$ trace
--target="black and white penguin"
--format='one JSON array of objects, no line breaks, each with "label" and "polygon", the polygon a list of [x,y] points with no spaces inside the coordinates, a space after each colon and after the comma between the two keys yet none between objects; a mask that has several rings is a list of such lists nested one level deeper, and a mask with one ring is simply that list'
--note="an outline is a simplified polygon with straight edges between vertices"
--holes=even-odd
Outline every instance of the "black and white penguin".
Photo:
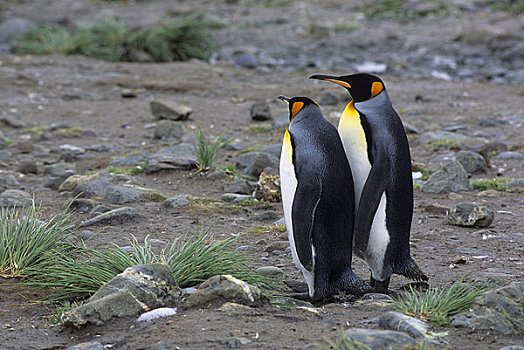
[{"label": "black and white penguin", "polygon": [[353,174],[356,209],[354,237],[355,254],[365,259],[371,273],[370,284],[375,290],[383,292],[388,290],[391,274],[396,273],[417,281],[428,281],[427,277],[410,256],[409,238],[413,211],[413,185],[409,144],[400,118],[393,108],[383,81],[374,75],[359,73],[345,76],[313,75],[309,78],[329,81],[345,87],[354,99],[347,105],[340,119],[338,129]]},{"label": "black and white penguin", "polygon": [[338,133],[335,127],[325,119],[317,103],[306,97],[288,98],[284,96],[278,96],[289,105],[290,123],[284,135],[280,164],[280,173],[283,209],[294,261],[305,277],[309,290],[309,297],[316,302],[339,292],[345,292],[355,295],[362,295],[368,285],[354,273],[351,268],[354,215],[354,198],[353,187],[347,185],[353,181],[350,168]]}]

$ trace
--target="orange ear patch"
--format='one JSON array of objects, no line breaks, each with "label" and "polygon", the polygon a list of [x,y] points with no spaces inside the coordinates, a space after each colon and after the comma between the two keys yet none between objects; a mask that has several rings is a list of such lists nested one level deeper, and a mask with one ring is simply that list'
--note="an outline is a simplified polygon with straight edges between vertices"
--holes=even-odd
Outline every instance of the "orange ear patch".
[{"label": "orange ear patch", "polygon": [[294,118],[299,111],[303,108],[304,104],[303,102],[295,102],[292,107],[291,113],[291,117]]},{"label": "orange ear patch", "polygon": [[373,82],[371,88],[371,98],[374,97],[380,93],[383,89],[383,84],[379,82]]}]

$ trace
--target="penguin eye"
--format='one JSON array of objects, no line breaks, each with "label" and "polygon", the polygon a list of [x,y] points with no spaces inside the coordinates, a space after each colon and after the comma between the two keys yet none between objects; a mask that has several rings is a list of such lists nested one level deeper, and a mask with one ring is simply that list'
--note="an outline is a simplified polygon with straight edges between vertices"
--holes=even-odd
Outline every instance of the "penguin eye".
[{"label": "penguin eye", "polygon": [[291,114],[291,118],[294,118],[299,111],[303,108],[304,104],[303,102],[296,102],[292,105]]},{"label": "penguin eye", "polygon": [[380,93],[383,89],[383,84],[379,82],[373,82],[371,88],[371,98],[374,97]]}]

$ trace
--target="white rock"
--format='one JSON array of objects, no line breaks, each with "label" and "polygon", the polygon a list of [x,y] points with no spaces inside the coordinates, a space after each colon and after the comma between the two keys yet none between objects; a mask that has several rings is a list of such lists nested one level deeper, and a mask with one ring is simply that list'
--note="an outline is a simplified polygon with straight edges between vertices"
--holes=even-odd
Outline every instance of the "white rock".
[{"label": "white rock", "polygon": [[138,317],[137,321],[140,322],[146,321],[148,322],[158,318],[171,316],[176,315],[177,311],[177,308],[174,308],[162,307],[144,313]]}]

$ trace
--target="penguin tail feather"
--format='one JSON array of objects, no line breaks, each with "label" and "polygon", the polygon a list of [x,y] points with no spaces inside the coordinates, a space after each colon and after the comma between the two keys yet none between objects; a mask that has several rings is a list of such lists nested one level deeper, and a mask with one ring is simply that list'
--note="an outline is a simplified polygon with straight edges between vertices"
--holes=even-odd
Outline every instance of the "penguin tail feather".
[{"label": "penguin tail feather", "polygon": [[415,262],[414,260],[410,259],[409,263],[408,263],[406,268],[404,268],[402,272],[398,273],[402,275],[409,279],[420,282],[425,282],[429,279],[421,269]]}]

